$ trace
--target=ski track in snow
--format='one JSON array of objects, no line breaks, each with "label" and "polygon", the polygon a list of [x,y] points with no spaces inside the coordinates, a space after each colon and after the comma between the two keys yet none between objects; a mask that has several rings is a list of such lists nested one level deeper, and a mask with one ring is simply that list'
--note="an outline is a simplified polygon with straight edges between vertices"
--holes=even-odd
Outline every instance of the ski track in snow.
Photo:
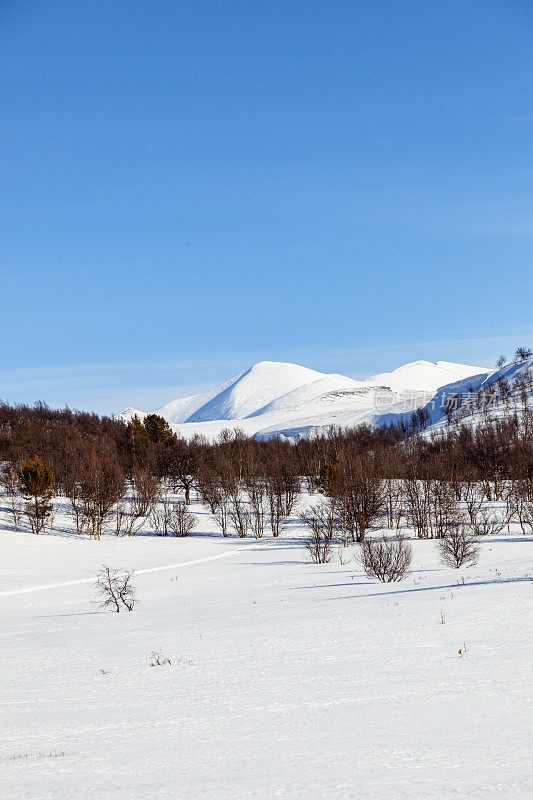
[{"label": "ski track in snow", "polygon": [[[180,562],[166,565],[138,570],[134,570],[135,576],[139,575],[157,572],[216,560],[228,557],[236,553],[245,549],[244,547],[235,548],[228,552],[211,556],[184,562]],[[0,592],[0,597],[4,597],[40,591],[90,583],[94,581],[94,575],[93,577],[42,585],[16,589]]]},{"label": "ski track in snow", "polygon": [[[531,537],[522,535],[516,522],[504,534],[483,538],[479,564],[459,570],[442,566],[435,542],[412,538],[413,571],[402,584],[376,584],[354,561],[307,564],[303,526],[295,519],[280,540],[224,541],[208,514],[201,515],[201,534],[184,538],[103,536],[100,542],[54,535],[39,537],[3,528],[0,513],[1,579],[10,580],[2,593],[0,675],[2,800],[110,800],[212,800],[375,800],[386,796],[399,800],[524,800],[531,795],[529,665],[533,657],[531,619]],[[99,563],[121,557],[117,563],[138,565],[140,601],[132,615],[91,611],[90,586],[93,578],[68,579],[95,571]],[[60,507],[56,522],[66,529],[70,522]],[[354,759],[346,744],[363,743]],[[152,654],[161,654],[164,662],[152,668]],[[193,513],[202,514],[201,505],[192,503]]]}]

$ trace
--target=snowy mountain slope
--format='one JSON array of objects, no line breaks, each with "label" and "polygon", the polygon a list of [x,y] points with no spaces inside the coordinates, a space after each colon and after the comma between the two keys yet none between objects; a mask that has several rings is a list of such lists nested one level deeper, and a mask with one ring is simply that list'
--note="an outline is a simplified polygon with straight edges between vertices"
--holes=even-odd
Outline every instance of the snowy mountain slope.
[{"label": "snowy mountain slope", "polygon": [[142,421],[146,417],[148,412],[139,411],[131,407],[127,407],[117,414],[112,417],[115,419],[120,420],[127,424],[132,421],[136,417]]},{"label": "snowy mountain slope", "polygon": [[[523,396],[524,391],[530,407],[533,399],[533,358],[522,362],[506,365],[499,370],[491,370],[439,387],[425,406],[429,416],[430,424],[426,431],[430,432],[447,427],[446,404],[451,402],[453,406],[452,421],[464,424],[476,424],[483,421],[501,418],[511,413],[521,413],[524,407]],[[376,419],[376,424],[380,425],[389,423],[410,422],[410,412],[387,412]],[[526,385],[523,391],[516,386],[516,380],[524,381]],[[507,385],[507,395],[504,390]]]},{"label": "snowy mountain slope", "polygon": [[333,402],[337,399],[343,398],[348,399],[358,392],[365,393],[369,390],[360,382],[344,376],[332,374],[326,375],[278,397],[249,416],[256,416],[273,412],[298,408],[310,404],[325,404]]},{"label": "snowy mountain slope", "polygon": [[366,379],[363,383],[369,386],[387,386],[396,391],[435,391],[442,386],[473,375],[479,373],[487,373],[486,369],[482,367],[474,367],[442,361],[432,362],[421,360],[404,365],[389,373],[382,373]]},{"label": "snowy mountain slope", "polygon": [[[327,375],[308,368],[293,364],[263,361],[206,393],[170,401],[155,412],[164,417],[179,435],[189,438],[199,433],[210,439],[216,438],[224,428],[241,429],[245,434],[262,438],[280,435],[295,438],[308,435],[314,429],[327,429],[333,426],[347,427],[363,423],[375,424],[385,415],[409,414],[429,402],[439,387],[454,381],[471,379],[480,372],[480,368],[443,362],[417,361],[399,368],[390,373],[382,373],[362,381],[336,374]],[[128,421],[135,413],[142,419],[144,413],[128,408],[116,417]],[[484,376],[489,373],[481,369]]]},{"label": "snowy mountain slope", "polygon": [[156,411],[170,423],[181,423],[204,422],[216,420],[228,420],[245,418],[280,395],[306,384],[320,377],[322,373],[297,365],[263,361],[255,365],[226,382],[205,393],[199,395],[176,400],[166,404]]},{"label": "snowy mountain slope", "polygon": [[185,422],[200,409],[227,389],[233,383],[241,377],[239,376],[217,386],[213,389],[200,394],[174,400],[155,410],[155,413],[163,417],[170,423],[176,423]]}]

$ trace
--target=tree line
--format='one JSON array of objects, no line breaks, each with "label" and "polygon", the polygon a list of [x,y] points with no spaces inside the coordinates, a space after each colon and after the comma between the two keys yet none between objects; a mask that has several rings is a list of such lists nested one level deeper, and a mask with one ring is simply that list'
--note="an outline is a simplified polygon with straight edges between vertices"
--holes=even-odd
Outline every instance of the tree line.
[{"label": "tree line", "polygon": [[[160,416],[152,415],[128,423],[84,412],[51,409],[43,404],[14,406],[0,403],[0,450],[2,494],[8,501],[16,526],[24,513],[35,533],[42,531],[53,518],[52,496],[65,497],[76,531],[98,539],[104,529],[131,537],[149,523],[159,535],[188,535],[196,521],[188,509],[193,490],[209,510],[223,535],[262,537],[267,532],[279,537],[304,489],[311,494],[319,492],[327,498],[305,521],[311,531],[335,531],[344,543],[364,541],[367,532],[381,525],[397,531],[406,520],[420,538],[440,538],[461,502],[478,534],[494,533],[500,523],[488,512],[484,501],[506,500],[510,518],[519,521],[525,533],[533,523],[533,416],[529,410],[475,426],[455,425],[431,436],[403,423],[373,429],[365,424],[349,430],[333,429],[293,443],[285,439],[255,440],[238,431],[224,430],[214,443],[198,435],[188,441],[178,436]],[[170,496],[178,492],[182,498],[178,503]]]}]

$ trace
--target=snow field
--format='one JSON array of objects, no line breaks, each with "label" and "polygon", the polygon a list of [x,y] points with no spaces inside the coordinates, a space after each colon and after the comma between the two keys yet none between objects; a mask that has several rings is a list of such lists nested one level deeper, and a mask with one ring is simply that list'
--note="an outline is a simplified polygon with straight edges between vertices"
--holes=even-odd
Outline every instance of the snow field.
[{"label": "snow field", "polygon": [[[413,541],[413,573],[402,583],[385,585],[367,579],[356,562],[309,565],[303,543],[304,533],[295,517],[280,539],[221,539],[204,508],[192,505],[201,518],[196,535],[183,539],[142,536],[91,541],[71,535],[59,517],[54,536],[12,532],[7,514],[0,536],[2,551],[0,598],[2,627],[1,742],[2,796],[8,800],[86,798],[233,800],[283,798],[526,798],[531,794],[530,735],[532,540],[515,529],[482,541],[481,561],[474,568],[455,570],[441,567],[434,541]],[[132,613],[100,612],[93,602],[92,581],[100,564],[137,569],[138,603]],[[170,659],[171,664],[149,667],[153,650]]]}]

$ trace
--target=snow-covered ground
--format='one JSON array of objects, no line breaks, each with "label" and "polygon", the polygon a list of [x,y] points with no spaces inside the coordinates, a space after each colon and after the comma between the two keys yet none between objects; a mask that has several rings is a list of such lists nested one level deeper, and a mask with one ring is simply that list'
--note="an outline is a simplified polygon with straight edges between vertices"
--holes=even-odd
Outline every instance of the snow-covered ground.
[{"label": "snow-covered ground", "polygon": [[[57,533],[36,536],[12,530],[6,514],[1,532],[0,599],[2,633],[1,696],[1,797],[7,800],[108,800],[208,800],[378,798],[527,798],[533,789],[531,771],[532,539],[515,529],[482,541],[481,559],[476,567],[457,570],[441,567],[433,541],[413,541],[414,559],[412,576],[400,583],[384,585],[367,579],[355,561],[318,566],[307,563],[302,531],[295,517],[280,539],[221,539],[205,509],[192,506],[201,519],[195,536],[183,539],[142,536],[91,541],[70,534],[60,516],[56,521]],[[100,564],[135,569],[139,602],[132,613],[106,613],[94,607],[92,581]],[[153,650],[170,659],[171,664],[149,667]]]}]

